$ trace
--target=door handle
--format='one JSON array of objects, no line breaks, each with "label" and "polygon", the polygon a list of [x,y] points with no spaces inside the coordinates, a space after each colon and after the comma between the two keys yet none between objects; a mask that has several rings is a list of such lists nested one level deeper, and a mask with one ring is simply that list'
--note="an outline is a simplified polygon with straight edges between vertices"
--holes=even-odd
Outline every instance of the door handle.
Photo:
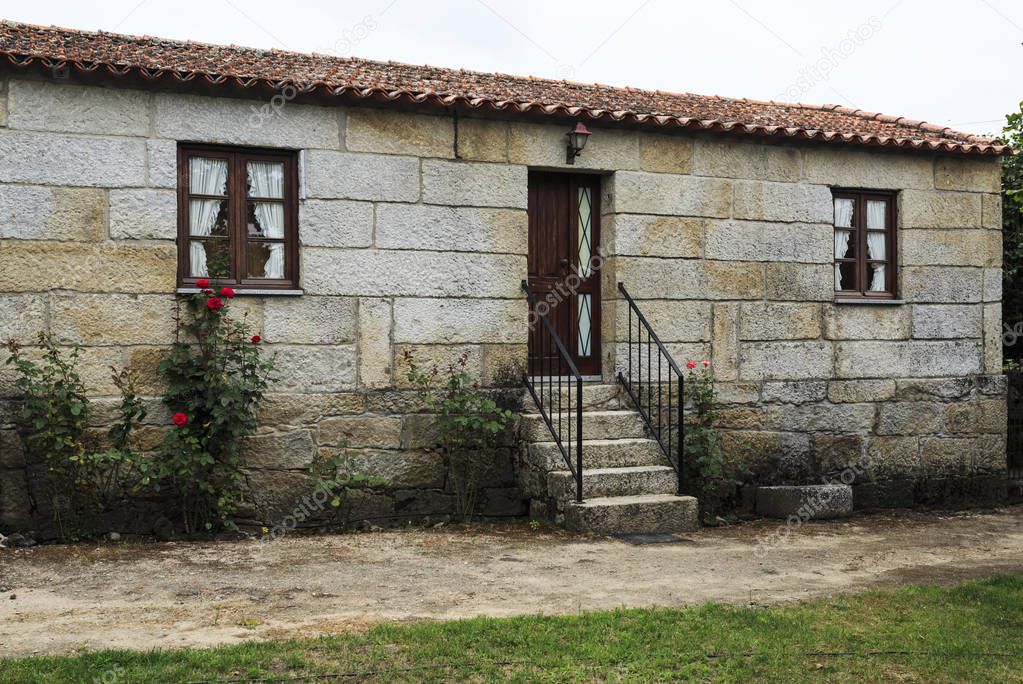
[{"label": "door handle", "polygon": [[568,258],[562,258],[559,260],[559,264],[561,268],[568,268],[569,264],[569,262]]}]

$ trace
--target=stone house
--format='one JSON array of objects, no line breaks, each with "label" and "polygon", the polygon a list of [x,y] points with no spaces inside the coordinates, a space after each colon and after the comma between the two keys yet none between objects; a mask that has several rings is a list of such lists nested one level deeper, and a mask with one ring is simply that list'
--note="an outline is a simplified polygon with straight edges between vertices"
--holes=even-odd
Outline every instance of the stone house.
[{"label": "stone house", "polygon": [[[469,372],[483,387],[509,389],[521,403],[517,443],[499,451],[480,478],[480,513],[500,517],[568,511],[569,523],[601,530],[602,516],[625,517],[633,528],[682,528],[692,523],[692,500],[676,496],[677,409],[646,423],[633,399],[654,393],[671,407],[676,393],[640,380],[661,357],[653,384],[671,374],[666,358],[712,362],[719,398],[718,424],[726,452],[744,463],[749,484],[812,483],[851,469],[857,507],[999,500],[1005,492],[1005,387],[1001,373],[999,156],[1011,151],[994,141],[907,119],[842,108],[705,97],[5,23],[0,28],[0,338],[29,343],[39,329],[83,346],[82,368],[101,409],[114,401],[108,366],[138,370],[152,411],[138,437],[141,449],[157,444],[170,422],[154,367],[175,332],[169,314],[176,296],[210,274],[233,285],[250,322],[280,359],[280,375],[248,447],[254,518],[273,522],[308,489],[304,469],[319,449],[348,434],[365,470],[388,477],[388,486],[358,499],[356,515],[372,521],[450,515],[453,501],[441,456],[430,449],[429,416],[407,384],[404,351],[441,366],[466,352]],[[27,525],[24,458],[12,428],[14,392],[9,369],[1,369],[0,385],[0,530]],[[560,420],[582,428],[584,511],[572,504],[579,433],[566,434]],[[530,324],[538,302],[553,302],[545,318],[565,348],[561,354],[544,326]],[[579,417],[567,411],[577,376],[585,380]],[[638,311],[663,345],[651,351]],[[635,384],[632,400],[618,387],[617,373]],[[567,294],[557,281],[571,272],[577,278]],[[532,379],[533,394],[521,391],[523,373]],[[538,298],[528,305],[523,280]]]}]

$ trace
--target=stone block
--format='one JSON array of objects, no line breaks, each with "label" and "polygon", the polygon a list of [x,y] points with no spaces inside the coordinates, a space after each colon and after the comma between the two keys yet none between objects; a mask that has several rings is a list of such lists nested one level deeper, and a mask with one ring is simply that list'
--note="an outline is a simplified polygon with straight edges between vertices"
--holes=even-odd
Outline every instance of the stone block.
[{"label": "stone block", "polygon": [[1000,303],[984,304],[983,311],[983,370],[988,373],[1001,373],[1003,358],[1003,343],[1002,308]]},{"label": "stone block", "polygon": [[997,158],[970,159],[955,157],[939,157],[935,159],[934,177],[935,187],[943,190],[972,191],[990,193],[1001,193],[1001,166]]},{"label": "stone block", "polygon": [[674,260],[638,257],[616,258],[615,262],[619,279],[628,285],[629,293],[636,299],[699,299],[703,300],[726,299],[758,299],[762,297],[764,284],[763,265],[758,263],[733,261]]},{"label": "stone block", "polygon": [[273,386],[275,391],[288,392],[329,393],[355,389],[356,383],[356,350],[354,345],[334,345],[312,346],[290,345],[268,345],[267,349],[277,354],[276,373],[277,379]]},{"label": "stone block", "polygon": [[17,182],[64,186],[103,187],[140,186],[145,184],[145,167],[146,149],[144,140],[130,138],[77,136],[48,133],[0,130],[0,182]]},{"label": "stone block", "polygon": [[836,484],[819,484],[815,485],[758,487],[756,497],[756,509],[759,514],[770,518],[807,520],[830,519],[851,515],[853,510],[853,495],[851,486]]},{"label": "stone block", "polygon": [[713,305],[712,338],[712,352],[715,376],[717,380],[734,380],[738,379],[740,360],[739,331],[740,305],[736,303],[721,303]]},{"label": "stone block", "polygon": [[361,450],[352,454],[351,462],[352,468],[356,471],[372,477],[385,479],[386,483],[382,486],[389,488],[410,488],[439,489],[444,487],[446,472],[442,456],[436,453],[417,451],[367,451]]},{"label": "stone block", "polygon": [[836,343],[836,376],[842,378],[929,377],[942,377],[968,375],[979,372],[981,363],[981,350],[979,341],[958,340],[950,341],[873,342],[869,341],[842,342]]},{"label": "stone block", "polygon": [[899,246],[903,265],[908,266],[935,265],[956,266],[1000,267],[1002,260],[1001,236],[1000,232],[978,229],[930,229],[907,229],[899,232]]},{"label": "stone block", "polygon": [[339,344],[355,342],[357,311],[356,300],[352,298],[305,296],[298,298],[267,298],[263,307],[263,338],[270,343],[319,344]]},{"label": "stone block", "polygon": [[177,236],[177,194],[170,190],[138,189],[120,190],[110,190],[109,201],[109,230],[111,239],[151,239],[174,240]]},{"label": "stone block", "polygon": [[51,82],[14,79],[9,82],[8,101],[9,127],[13,129],[126,136],[146,136],[149,124],[149,93],[121,88],[103,88]]},{"label": "stone block", "polygon": [[854,506],[855,510],[880,509],[910,508],[915,505],[915,492],[914,481],[907,479],[897,479],[859,483],[853,486],[854,496]]},{"label": "stone block", "polygon": [[28,530],[33,528],[32,503],[28,494],[28,485],[24,469],[0,470],[0,527],[8,531],[17,530]]},{"label": "stone block", "polygon": [[522,210],[465,208],[426,205],[382,204],[377,207],[375,242],[378,248],[526,254],[528,246],[528,215]]},{"label": "stone block", "polygon": [[305,469],[311,464],[315,456],[315,447],[310,432],[305,429],[286,432],[251,435],[244,440],[242,448],[246,467],[253,468],[281,470],[292,469]]},{"label": "stone block", "polygon": [[396,344],[394,348],[394,384],[400,388],[412,388],[416,386],[407,378],[412,367],[405,354],[411,354],[413,363],[417,366],[419,371],[428,374],[435,370],[442,377],[450,367],[457,366],[460,358],[464,355],[465,359],[464,370],[474,382],[481,382],[483,371],[483,355],[481,345],[442,345],[432,344],[424,345]]},{"label": "stone block", "polygon": [[961,434],[988,433],[1005,434],[1007,426],[1006,402],[998,399],[993,399],[962,403],[956,403],[948,405],[948,432]]},{"label": "stone block", "polygon": [[629,214],[618,214],[612,216],[612,225],[614,240],[614,254],[626,256],[649,256],[677,258],[696,258],[703,255],[704,234],[708,221],[702,218]]},{"label": "stone block", "polygon": [[833,224],[834,213],[831,189],[825,186],[788,183],[780,183],[749,181],[736,181],[733,214],[734,218],[767,221]]},{"label": "stone block", "polygon": [[[706,301],[686,300],[645,300],[640,305],[642,313],[662,342],[686,342],[709,341],[711,337],[712,304]],[[629,310],[625,305],[617,307],[616,333],[617,339],[626,342],[629,338]],[[638,320],[634,313],[632,319],[632,340],[638,339]]]},{"label": "stone block", "polygon": [[145,344],[169,344],[175,338],[174,311],[174,298],[169,295],[75,294],[53,294],[50,303],[52,329],[60,342],[92,345]]},{"label": "stone block", "polygon": [[156,137],[197,142],[299,149],[317,149],[336,150],[340,147],[339,110],[335,107],[309,106],[288,101],[276,107],[270,98],[249,100],[164,93],[158,93],[154,101],[153,127]]},{"label": "stone block", "polygon": [[943,267],[935,266],[925,267],[907,266],[902,269],[902,295],[906,301],[922,303],[971,303],[981,301],[983,288],[983,270],[979,268],[959,267]]},{"label": "stone block", "polygon": [[508,161],[508,125],[505,121],[459,118],[457,142],[459,158],[476,161],[499,162]]},{"label": "stone block", "polygon": [[905,340],[911,336],[911,312],[908,306],[877,306],[846,304],[825,304],[824,309],[824,334],[826,339],[841,340]]},{"label": "stone block", "polygon": [[374,416],[351,416],[327,418],[319,422],[316,428],[315,439],[319,447],[332,447],[344,442],[352,449],[402,449],[403,426],[401,417],[395,416]]},{"label": "stone block", "polygon": [[309,150],[306,155],[307,185],[310,199],[343,199],[400,202],[417,202],[420,194],[419,160],[413,157],[339,152],[319,150]]},{"label": "stone block", "polygon": [[0,430],[0,473],[5,469],[22,468],[25,466],[24,451],[21,440],[16,430]]},{"label": "stone block", "polygon": [[731,181],[713,178],[686,176],[670,174],[653,174],[644,172],[618,171],[613,176],[614,210],[621,213],[650,214],[681,216],[698,216],[728,218],[731,201],[732,187]]},{"label": "stone block", "polygon": [[933,189],[933,163],[931,158],[924,156],[881,154],[871,151],[840,150],[829,147],[807,148],[805,153],[804,174],[807,181],[830,186],[852,188],[872,188],[885,190],[909,188],[923,190]]},{"label": "stone block", "polygon": [[362,387],[376,388],[394,385],[393,369],[394,365],[392,346],[392,330],[393,324],[392,301],[384,299],[363,298],[359,300],[358,319],[359,381]]},{"label": "stone block", "polygon": [[400,517],[415,518],[426,516],[450,516],[454,509],[454,499],[452,495],[430,490],[414,490],[398,490],[394,492],[394,503],[396,515]]},{"label": "stone block", "polygon": [[977,447],[977,442],[976,438],[950,437],[924,437],[920,439],[921,447],[921,463],[924,476],[930,478],[956,477],[969,475],[973,469],[974,453]]},{"label": "stone block", "polygon": [[431,204],[458,206],[497,207],[526,209],[528,189],[526,166],[472,162],[450,161],[429,159],[422,162],[423,202]]},{"label": "stone block", "polygon": [[528,354],[527,344],[483,344],[483,384],[488,387],[497,386],[519,386],[521,382],[521,376],[526,370],[526,362]]},{"label": "stone block", "polygon": [[832,346],[829,342],[813,341],[803,342],[764,342],[742,343],[740,347],[740,380],[795,380],[817,378],[829,378],[832,374]]},{"label": "stone block", "polygon": [[921,378],[907,379],[900,379],[896,381],[896,399],[903,401],[926,401],[936,399],[942,400],[959,399],[969,395],[973,388],[973,379],[969,377],[961,378],[945,378],[925,379]]},{"label": "stone block", "polygon": [[450,158],[454,157],[454,123],[451,117],[418,114],[402,111],[358,107],[348,110],[345,122],[345,135],[346,149],[355,152],[367,152],[431,157]]},{"label": "stone block", "polygon": [[851,403],[888,401],[894,397],[896,389],[896,381],[889,379],[880,379],[876,380],[833,380],[828,383],[827,392],[827,399],[834,403]]},{"label": "stone block", "polygon": [[900,228],[981,228],[981,195],[958,192],[933,192],[914,190],[904,190],[900,196]]},{"label": "stone block", "polygon": [[975,305],[915,305],[912,310],[913,335],[914,339],[945,339],[976,338],[982,336],[982,307]]},{"label": "stone block", "polygon": [[832,226],[774,223],[755,221],[712,221],[706,228],[705,256],[710,259],[721,259],[815,263],[832,263],[834,247]]},{"label": "stone block", "polygon": [[303,284],[307,294],[338,295],[420,297],[480,297],[517,298],[521,296],[521,280],[527,276],[525,255],[484,255],[472,253],[422,252],[403,250],[340,250],[324,248],[305,248],[303,252]]},{"label": "stone block", "polygon": [[697,175],[752,180],[764,180],[794,182],[800,179],[802,160],[802,154],[798,148],[791,146],[781,146],[705,138],[697,138],[693,155],[693,173]]},{"label": "stone block", "polygon": [[1002,202],[1000,193],[998,194],[983,194],[981,200],[981,226],[986,229],[1002,231],[1003,227],[1003,221]]},{"label": "stone block", "polygon": [[177,158],[177,140],[150,138],[146,140],[147,160],[147,186],[161,188],[176,189],[178,177]]},{"label": "stone block", "polygon": [[32,294],[0,294],[0,344],[12,341],[25,345],[34,342],[38,333],[47,331],[48,327],[46,301],[43,296]]},{"label": "stone block", "polygon": [[648,133],[644,132],[639,135],[640,166],[643,171],[659,173],[689,174],[692,170],[694,141],[690,138],[677,135],[668,135]]},{"label": "stone block", "polygon": [[524,498],[522,492],[516,487],[511,488],[488,488],[482,491],[477,506],[478,514],[487,517],[519,517],[527,515],[529,508],[529,500]]},{"label": "stone block", "polygon": [[316,423],[325,417],[362,414],[366,409],[366,402],[363,395],[355,392],[343,392],[327,394],[284,394],[275,391],[266,395],[257,408],[257,419],[261,425],[278,427],[288,425],[310,425]]},{"label": "stone block", "polygon": [[0,238],[10,238],[24,240],[96,241],[104,239],[105,207],[106,199],[102,190],[89,188],[61,188],[32,186],[0,185]]},{"label": "stone block", "polygon": [[857,481],[861,481],[868,478],[869,465],[863,452],[865,439],[862,435],[838,435],[815,433],[811,439],[817,470],[824,482],[849,485]]},{"label": "stone block", "polygon": [[986,268],[983,272],[983,301],[988,302],[1001,302],[1002,298],[1003,289],[1002,285],[1003,281],[1001,268]]},{"label": "stone block", "polygon": [[780,404],[767,406],[767,429],[789,432],[825,432],[846,434],[866,433],[872,430],[874,425],[875,407],[871,404],[837,404],[820,403],[816,404]]},{"label": "stone block", "polygon": [[327,504],[322,507],[314,504],[313,494],[316,490],[315,482],[305,473],[276,470],[255,470],[244,474],[249,491],[249,497],[257,517],[266,527],[283,529],[285,533],[324,510]]},{"label": "stone block", "polygon": [[799,404],[823,401],[826,397],[828,383],[822,380],[804,381],[783,381],[764,382],[761,395],[763,402]]},{"label": "stone block", "polygon": [[509,127],[508,156],[511,163],[532,166],[555,167],[575,169],[593,169],[615,171],[626,169],[638,169],[640,164],[639,140],[641,135],[635,131],[612,129],[595,128],[581,155],[576,158],[574,165],[566,165],[566,125],[530,124],[515,122]]},{"label": "stone block", "polygon": [[358,202],[342,200],[308,200],[300,204],[299,223],[299,238],[303,246],[340,247],[358,248],[371,246],[373,241],[374,217],[374,209],[371,203]]},{"label": "stone block", "polygon": [[995,375],[983,376],[984,375],[975,377],[978,394],[985,396],[992,396],[1002,398],[1006,397],[1007,387],[1007,378],[1002,373],[1000,366]]},{"label": "stone block", "polygon": [[717,410],[715,418],[715,427],[720,429],[741,430],[758,430],[764,428],[765,417],[763,409],[750,407],[737,407],[733,408],[722,408]]},{"label": "stone block", "polygon": [[765,297],[774,300],[803,301],[831,301],[834,296],[834,265],[819,264],[766,263]]},{"label": "stone block", "polygon": [[117,292],[128,288],[137,293],[159,292],[163,293],[173,291],[176,281],[177,252],[173,244],[136,246],[132,245],[25,241],[0,241],[0,262],[5,266],[0,271],[0,292],[28,292],[60,289],[99,292]]},{"label": "stone block", "polygon": [[715,386],[716,395],[719,403],[723,405],[756,403],[760,397],[760,393],[758,384],[754,382],[739,383],[731,382],[717,382]]},{"label": "stone block", "polygon": [[872,477],[879,480],[898,479],[914,479],[921,474],[921,464],[918,436],[870,436],[867,443],[867,457]]},{"label": "stone block", "polygon": [[943,432],[946,413],[945,404],[930,402],[894,402],[881,404],[879,408],[877,428],[877,435],[917,435]]},{"label": "stone block", "polygon": [[403,298],[395,301],[395,342],[406,343],[525,343],[528,330],[526,325],[527,308],[524,300],[417,299]]},{"label": "stone block", "polygon": [[167,385],[164,375],[158,369],[159,364],[167,355],[169,351],[169,344],[174,340],[170,338],[163,341],[166,346],[132,346],[126,350],[126,367],[135,375],[136,391],[143,396],[154,396],[163,395],[167,389]]},{"label": "stone block", "polygon": [[821,307],[817,304],[784,303],[772,302],[746,302],[741,304],[740,327],[739,335],[741,340],[793,340],[819,338],[821,333]]}]

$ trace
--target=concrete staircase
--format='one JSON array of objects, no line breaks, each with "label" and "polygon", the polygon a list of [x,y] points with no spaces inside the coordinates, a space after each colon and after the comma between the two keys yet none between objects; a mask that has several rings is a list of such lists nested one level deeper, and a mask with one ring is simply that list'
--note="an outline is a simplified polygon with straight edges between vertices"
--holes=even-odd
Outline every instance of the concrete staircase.
[{"label": "concrete staircase", "polygon": [[[520,446],[518,473],[520,485],[531,498],[531,517],[551,519],[575,531],[603,534],[689,532],[699,527],[696,498],[676,495],[678,477],[655,440],[649,437],[640,414],[628,404],[628,400],[617,384],[588,384],[583,386],[583,503],[575,503],[575,481],[532,398],[527,391],[519,430]],[[561,421],[574,420],[574,416],[562,412]],[[555,413],[551,419],[556,424],[559,416]]]}]

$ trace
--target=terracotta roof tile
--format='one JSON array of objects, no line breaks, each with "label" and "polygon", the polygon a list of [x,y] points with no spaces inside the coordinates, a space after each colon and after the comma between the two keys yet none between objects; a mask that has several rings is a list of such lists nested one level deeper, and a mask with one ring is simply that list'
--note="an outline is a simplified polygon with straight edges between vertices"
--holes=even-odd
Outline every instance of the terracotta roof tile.
[{"label": "terracotta roof tile", "polygon": [[134,74],[152,80],[203,81],[215,85],[279,88],[290,84],[305,94],[314,92],[377,100],[448,106],[457,105],[484,110],[573,117],[600,122],[622,122],[666,129],[683,128],[766,137],[784,137],[852,145],[993,155],[1012,153],[1001,141],[956,131],[942,126],[833,105],[792,104],[627,88],[349,58],[209,44],[32,25],[0,21],[0,56],[17,65],[67,66],[86,72],[104,71],[118,75]]}]

